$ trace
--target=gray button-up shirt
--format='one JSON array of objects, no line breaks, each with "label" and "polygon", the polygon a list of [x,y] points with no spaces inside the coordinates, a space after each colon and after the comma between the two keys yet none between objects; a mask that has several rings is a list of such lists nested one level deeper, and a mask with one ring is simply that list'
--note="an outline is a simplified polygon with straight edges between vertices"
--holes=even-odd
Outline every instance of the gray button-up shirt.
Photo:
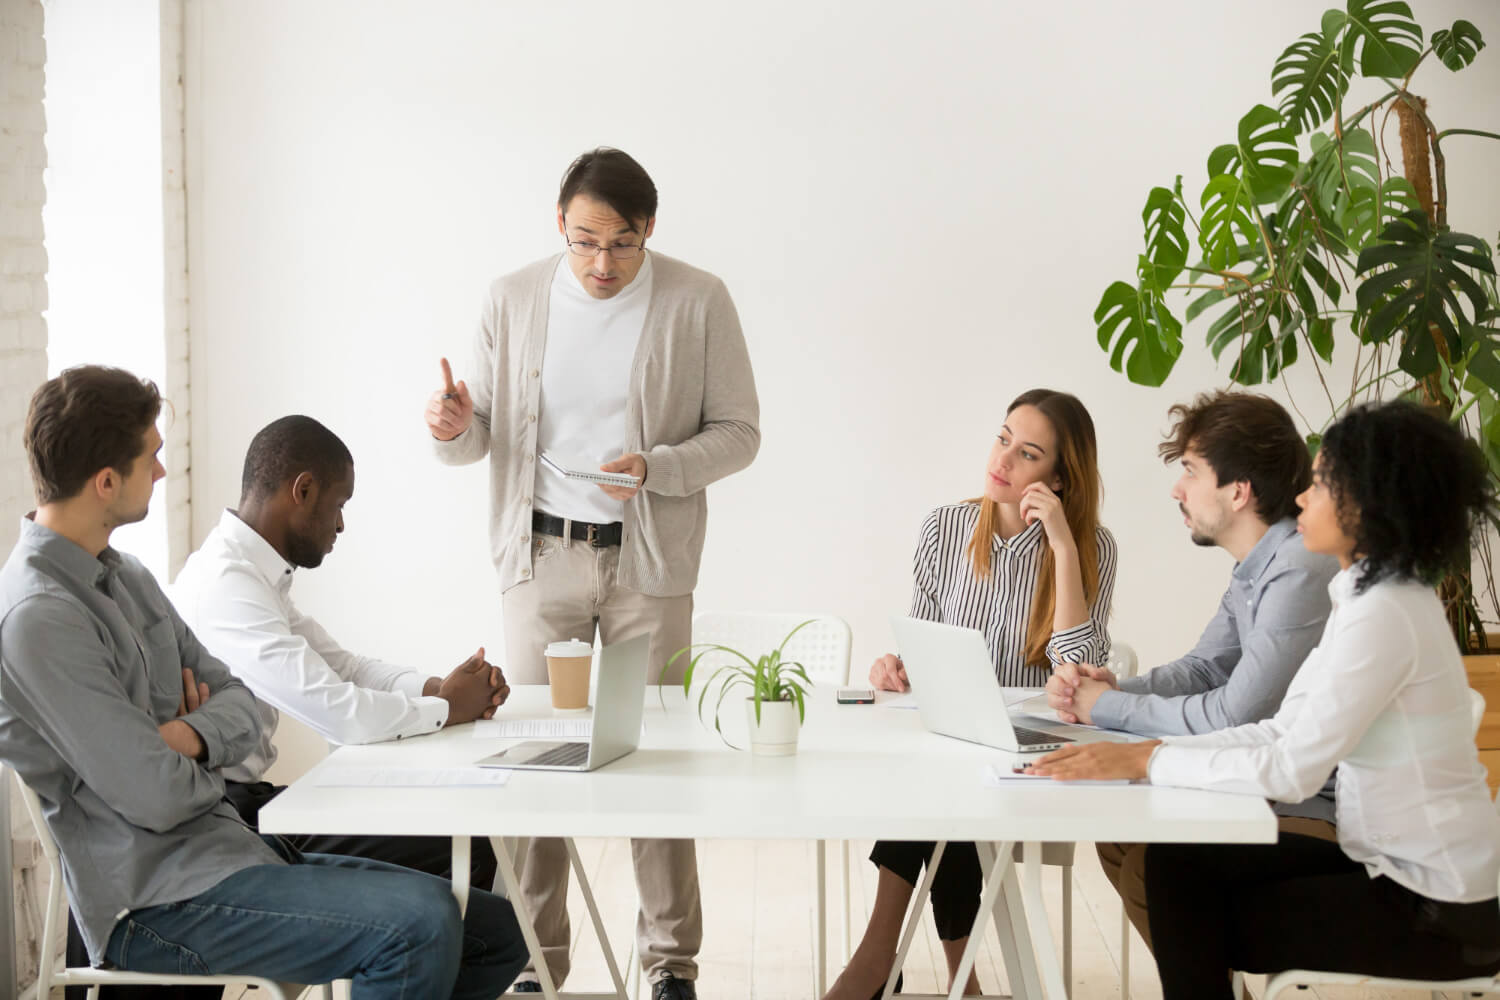
[{"label": "gray button-up shirt", "polygon": [[[0,574],[0,759],[38,794],[49,829],[60,848],[68,898],[93,961],[98,964],[116,921],[127,911],[192,898],[237,871],[256,865],[284,863],[225,801],[219,767],[242,760],[257,744],[258,727],[252,694],[197,642],[146,569],[135,559],[106,548],[97,559],[73,542],[28,519],[22,519],[20,538]],[[201,735],[208,759],[200,764],[168,748],[157,727],[176,717],[185,667],[210,688],[210,700],[181,718]]]},{"label": "gray button-up shirt", "polygon": [[[1204,733],[1260,721],[1275,714],[1297,670],[1318,642],[1330,612],[1328,584],[1340,568],[1334,558],[1307,552],[1292,518],[1274,523],[1234,570],[1218,611],[1192,650],[1184,656],[1120,683],[1120,690],[1101,693],[1090,714],[1094,725],[1153,737]],[[1323,795],[1298,805],[1279,807],[1277,812],[1333,820],[1331,786]]]}]

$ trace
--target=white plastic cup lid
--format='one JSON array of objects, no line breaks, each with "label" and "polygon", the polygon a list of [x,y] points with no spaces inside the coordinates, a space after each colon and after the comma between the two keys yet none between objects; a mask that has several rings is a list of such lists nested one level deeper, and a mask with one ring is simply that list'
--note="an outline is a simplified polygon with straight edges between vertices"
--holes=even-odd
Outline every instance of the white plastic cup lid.
[{"label": "white plastic cup lid", "polygon": [[565,642],[559,641],[551,643],[546,647],[545,656],[559,658],[592,656],[593,648],[591,644],[573,638]]}]

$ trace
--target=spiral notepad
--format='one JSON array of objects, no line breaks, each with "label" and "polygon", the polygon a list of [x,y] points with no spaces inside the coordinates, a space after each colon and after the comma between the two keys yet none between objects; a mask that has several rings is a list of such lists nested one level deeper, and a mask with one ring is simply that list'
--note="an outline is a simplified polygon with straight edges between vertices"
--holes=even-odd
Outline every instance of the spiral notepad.
[{"label": "spiral notepad", "polygon": [[608,473],[580,468],[584,463],[567,460],[544,452],[541,456],[542,463],[552,471],[568,479],[597,484],[629,488],[639,487],[641,481],[636,477],[624,474]]}]

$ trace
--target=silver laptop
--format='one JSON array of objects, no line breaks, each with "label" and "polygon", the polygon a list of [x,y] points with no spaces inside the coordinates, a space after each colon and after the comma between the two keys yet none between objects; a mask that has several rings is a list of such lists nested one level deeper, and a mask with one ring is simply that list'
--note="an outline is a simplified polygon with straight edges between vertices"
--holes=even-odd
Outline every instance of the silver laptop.
[{"label": "silver laptop", "polygon": [[591,702],[594,707],[592,728],[589,739],[554,741],[527,741],[477,761],[480,766],[516,769],[536,769],[566,771],[591,771],[633,752],[638,748],[642,723],[651,635],[646,634],[602,648],[591,686]]},{"label": "silver laptop", "polygon": [[[1075,739],[1067,735],[1017,726],[1013,723],[982,632],[913,618],[897,617],[891,620],[900,652],[924,726],[935,733],[1020,754],[1054,750]],[[1059,723],[1057,730],[1068,730],[1068,726]]]}]

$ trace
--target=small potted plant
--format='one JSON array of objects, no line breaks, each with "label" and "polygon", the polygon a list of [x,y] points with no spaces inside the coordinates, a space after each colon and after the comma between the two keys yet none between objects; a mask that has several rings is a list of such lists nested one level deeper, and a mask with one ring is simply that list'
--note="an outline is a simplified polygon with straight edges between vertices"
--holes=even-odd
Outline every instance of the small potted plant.
[{"label": "small potted plant", "polygon": [[793,636],[813,620],[807,620],[795,626],[775,649],[754,659],[742,652],[718,643],[696,643],[675,652],[663,669],[663,676],[682,655],[698,650],[688,663],[682,682],[685,694],[689,696],[700,660],[716,652],[725,654],[729,661],[714,666],[706,679],[701,680],[697,709],[700,721],[708,725],[703,713],[710,692],[717,689],[717,697],[713,708],[714,728],[727,745],[739,750],[724,734],[721,723],[721,710],[731,692],[746,688],[745,705],[751,752],[757,755],[780,756],[796,754],[800,727],[805,717],[805,697],[812,682],[801,662],[783,659],[783,651]]}]

